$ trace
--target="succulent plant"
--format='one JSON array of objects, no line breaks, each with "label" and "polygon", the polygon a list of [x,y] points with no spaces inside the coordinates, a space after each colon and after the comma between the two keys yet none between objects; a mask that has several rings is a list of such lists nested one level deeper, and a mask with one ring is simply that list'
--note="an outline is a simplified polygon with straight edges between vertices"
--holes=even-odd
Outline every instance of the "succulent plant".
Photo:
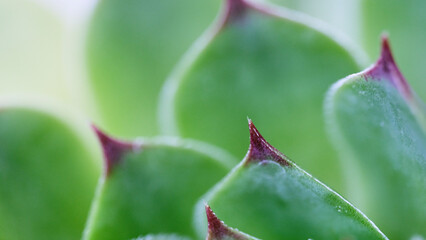
[{"label": "succulent plant", "polygon": [[[285,9],[254,2],[238,1],[227,1],[218,19],[193,47],[165,84],[161,98],[159,118],[162,132],[168,135],[173,134],[187,138],[199,139],[221,147],[238,157],[243,155],[247,148],[244,140],[246,139],[245,118],[249,116],[265,127],[265,131],[278,148],[286,148],[289,154],[301,160],[301,164],[310,171],[334,184],[339,182],[339,176],[327,174],[330,170],[337,172],[337,158],[331,146],[325,139],[326,133],[323,127],[322,104],[323,95],[334,80],[343,77],[346,73],[358,71],[361,67],[344,42],[335,40],[333,35],[308,18],[304,18]],[[310,131],[312,135],[296,137],[301,131]],[[219,129],[229,133],[225,139]],[[306,107],[306,111],[299,110]],[[286,135],[292,138],[281,137]],[[311,146],[308,150],[305,145]]]},{"label": "succulent plant", "polygon": [[407,239],[416,234],[425,235],[426,210],[423,203],[426,199],[426,164],[425,107],[412,90],[399,70],[392,56],[387,38],[383,38],[382,53],[376,64],[364,71],[350,76],[337,82],[330,90],[326,104],[327,116],[330,121],[330,129],[334,130],[335,145],[345,150],[347,159],[345,163],[350,165],[352,170],[351,175],[356,175],[362,179],[358,183],[358,191],[366,193],[357,197],[358,205],[368,213],[372,218],[381,223],[381,228],[396,239]]},{"label": "succulent plant", "polygon": [[[60,18],[41,8],[31,10],[37,3],[20,0],[12,3],[0,2],[0,12],[6,17],[9,10],[19,9],[18,14],[29,11],[35,27],[49,33],[66,32],[70,34],[75,26],[86,30],[85,48],[87,59],[87,83],[93,96],[81,96],[91,107],[69,105],[75,88],[68,93],[62,81],[73,67],[45,75],[48,66],[11,76],[13,68],[2,71],[0,84],[14,78],[20,83],[33,75],[35,85],[40,84],[40,89],[27,86],[11,93],[20,93],[12,99],[0,95],[0,240],[40,239],[127,240],[171,240],[374,239],[426,240],[426,108],[422,101],[425,89],[421,81],[421,55],[414,51],[424,35],[411,20],[424,18],[415,4],[399,7],[398,2],[364,0],[357,3],[364,16],[359,32],[364,32],[362,43],[371,57],[377,45],[373,40],[385,26],[396,40],[397,55],[394,60],[387,35],[383,35],[380,57],[373,65],[365,69],[364,53],[326,24],[305,14],[266,2],[251,0],[224,0],[217,18],[213,18],[219,8],[219,1],[173,0],[101,0],[91,13],[88,25],[59,24]],[[322,17],[325,13],[304,8],[302,3],[276,0],[277,4],[289,6]],[[55,58],[62,50],[53,43],[44,63],[61,65]],[[389,15],[376,11],[383,4],[403,20],[388,24]],[[407,81],[396,64],[401,50],[402,69],[408,68]],[[57,43],[64,36],[36,36]],[[36,95],[43,95],[47,102],[39,102],[25,95]],[[11,83],[3,89],[14,89],[18,85]],[[13,43],[19,34],[10,34]],[[62,75],[54,84],[54,75]],[[61,98],[56,107],[52,101]],[[410,45],[404,51],[401,44]],[[90,92],[82,88],[80,94]],[[413,79],[413,88],[407,83]]]}]

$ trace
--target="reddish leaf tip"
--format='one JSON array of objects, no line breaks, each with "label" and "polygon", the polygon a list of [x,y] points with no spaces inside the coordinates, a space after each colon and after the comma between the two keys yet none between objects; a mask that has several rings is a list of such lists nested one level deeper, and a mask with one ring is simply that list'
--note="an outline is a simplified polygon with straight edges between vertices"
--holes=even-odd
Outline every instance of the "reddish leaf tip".
[{"label": "reddish leaf tip", "polygon": [[382,44],[381,53],[381,58],[386,59],[387,62],[392,62],[394,65],[395,63],[390,46],[389,42],[389,38],[387,34],[383,34],[381,37],[381,46]]},{"label": "reddish leaf tip", "polygon": [[222,236],[226,235],[227,230],[223,222],[219,220],[215,214],[210,207],[206,203],[205,207],[206,215],[207,215],[208,227],[208,236],[211,238],[219,238]]},{"label": "reddish leaf tip", "polygon": [[226,0],[225,11],[226,12],[225,17],[225,22],[240,18],[244,13],[246,10],[248,6],[248,5],[245,0]]},{"label": "reddish leaf tip", "polygon": [[234,231],[230,228],[225,225],[224,222],[219,219],[212,210],[206,203],[205,205],[205,209],[207,217],[208,225],[208,229],[207,240],[215,240],[228,239],[230,238],[243,240],[244,239],[248,239],[245,236]]},{"label": "reddish leaf tip", "polygon": [[137,146],[133,144],[128,142],[124,142],[113,138],[109,136],[99,129],[99,128],[92,124],[92,128],[96,134],[100,143],[102,147],[104,157],[105,171],[106,176],[108,176],[115,165],[116,166],[121,160],[121,158],[124,153],[136,148]]},{"label": "reddish leaf tip", "polygon": [[385,33],[382,37],[382,45],[380,57],[377,61],[364,75],[373,79],[378,80],[384,78],[388,79],[392,85],[396,87],[401,93],[404,97],[411,98],[412,95],[411,90],[406,80],[400,71],[394,59],[389,42],[388,36]]},{"label": "reddish leaf tip", "polygon": [[281,153],[266,141],[263,137],[259,132],[253,123],[252,120],[248,119],[249,128],[250,134],[250,144],[248,153],[246,157],[246,164],[253,162],[261,162],[265,160],[272,160],[284,166],[289,166],[290,164],[285,155]]}]

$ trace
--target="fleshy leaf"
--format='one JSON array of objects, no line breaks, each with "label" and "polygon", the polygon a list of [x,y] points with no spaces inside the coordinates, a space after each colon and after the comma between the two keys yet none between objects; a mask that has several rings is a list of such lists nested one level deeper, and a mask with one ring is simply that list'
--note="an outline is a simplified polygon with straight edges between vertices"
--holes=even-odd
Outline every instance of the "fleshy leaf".
[{"label": "fleshy leaf", "polygon": [[426,29],[424,25],[426,21],[426,15],[423,10],[426,9],[426,1],[412,0],[361,0],[361,29],[363,37],[363,43],[371,58],[374,59],[377,55],[377,44],[378,36],[385,31],[391,36],[395,55],[402,70],[413,87],[422,99],[426,101],[426,86],[424,64],[426,61],[426,47],[423,46],[426,41]]},{"label": "fleshy leaf", "polygon": [[[249,151],[242,163],[238,166],[206,195],[201,201],[205,201],[209,203],[222,220],[244,232],[263,239],[387,239],[369,219],[353,206],[336,193],[291,162],[286,156],[279,152],[263,139],[250,121],[251,143]],[[196,229],[201,230],[200,237],[205,234],[205,221],[203,224],[202,203],[199,202],[196,215]],[[257,142],[262,144],[252,144]]]},{"label": "fleshy leaf", "polygon": [[[220,19],[214,25],[195,45],[165,86],[160,107],[161,126],[164,133],[202,140],[224,148],[236,156],[242,156],[247,149],[244,143],[247,136],[243,123],[248,115],[254,118],[265,127],[265,131],[275,145],[286,150],[290,155],[302,160],[301,164],[321,178],[335,186],[339,186],[339,180],[337,158],[330,144],[326,140],[322,111],[323,96],[332,82],[360,68],[347,48],[335,40],[333,35],[314,27],[313,20],[285,9],[263,3],[246,0],[227,0]],[[227,132],[227,137],[223,138],[223,132]],[[307,131],[309,135],[299,134]]]},{"label": "fleshy leaf", "polygon": [[102,147],[104,153],[104,157],[105,175],[108,176],[110,172],[115,166],[119,164],[126,152],[133,150],[141,147],[136,144],[130,143],[117,140],[110,137],[104,133],[99,129],[93,125],[93,129],[98,137],[100,143]]},{"label": "fleshy leaf", "polygon": [[94,194],[99,172],[100,160],[88,148],[85,141],[74,129],[61,119],[45,111],[33,110],[26,107],[14,107],[10,106],[0,109],[0,239],[16,240],[27,239],[80,239]]},{"label": "fleshy leaf", "polygon": [[327,117],[336,145],[342,152],[342,158],[347,169],[348,182],[353,185],[354,195],[348,198],[357,202],[360,206],[381,228],[392,239],[406,239],[418,235],[426,237],[426,136],[421,124],[424,114],[421,107],[422,103],[417,99],[398,69],[390,51],[388,41],[384,37],[381,57],[372,67],[360,73],[352,75],[336,83],[330,90],[326,103]]},{"label": "fleshy leaf", "polygon": [[208,229],[207,236],[206,240],[256,240],[256,238],[254,238],[246,234],[242,233],[235,229],[233,229],[227,226],[219,219],[217,217],[210,207],[206,204],[205,208],[207,219],[208,225]]},{"label": "fleshy leaf", "polygon": [[236,162],[233,157],[219,149],[199,142],[169,138],[163,138],[130,142],[123,142],[110,137],[96,129],[104,150],[105,166],[105,175],[98,187],[98,192],[93,204],[89,221],[86,227],[85,240],[129,239],[136,236],[143,236],[149,234],[162,234],[173,233],[188,236],[194,236],[191,224],[193,208],[199,197],[221,179],[232,167]]},{"label": "fleshy leaf", "polygon": [[221,2],[217,0],[129,0],[125,1],[117,0],[100,0],[90,25],[87,45],[88,65],[92,89],[101,120],[101,126],[116,135],[123,137],[152,136],[158,133],[156,117],[157,100],[160,89],[174,65],[189,46],[202,32],[214,18]]}]

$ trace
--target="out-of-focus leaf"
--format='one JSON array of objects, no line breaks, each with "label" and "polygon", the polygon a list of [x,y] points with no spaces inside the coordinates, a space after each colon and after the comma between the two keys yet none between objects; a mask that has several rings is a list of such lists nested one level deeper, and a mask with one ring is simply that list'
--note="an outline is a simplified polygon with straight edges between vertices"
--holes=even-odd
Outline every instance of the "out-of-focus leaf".
[{"label": "out-of-focus leaf", "polygon": [[0,0],[0,69],[0,95],[19,94],[26,97],[28,95],[47,95],[62,100],[66,99],[68,93],[65,84],[62,74],[63,67],[62,62],[63,57],[62,46],[64,38],[64,30],[59,19],[49,11],[33,1],[27,0]]},{"label": "out-of-focus leaf", "polygon": [[157,134],[156,110],[158,96],[161,86],[174,65],[189,46],[202,32],[214,18],[220,3],[218,0],[131,0],[127,1],[115,0],[100,0],[90,26],[87,47],[88,62],[91,84],[100,116],[102,120],[101,126],[116,135],[124,137],[149,136]]},{"label": "out-of-focus leaf", "polygon": [[[244,121],[249,115],[265,127],[265,132],[273,143],[301,161],[300,164],[333,186],[339,187],[340,179],[338,164],[334,151],[326,140],[326,135],[323,127],[322,104],[324,95],[329,86],[338,79],[359,69],[356,61],[349,51],[329,33],[317,28],[310,19],[278,7],[247,0],[227,0],[220,19],[194,46],[192,50],[182,62],[180,67],[169,80],[163,92],[160,118],[163,132],[203,140],[227,149],[236,156],[242,156],[246,150]],[[223,136],[224,131],[228,136]]]},{"label": "out-of-focus leaf", "polygon": [[[93,113],[93,102],[88,91],[85,68],[83,41],[83,36],[85,32],[85,21],[95,0],[77,0],[73,1],[63,0],[0,0],[0,98],[10,99],[14,98],[28,102],[33,100],[59,103],[78,113],[85,112]],[[92,118],[97,116],[92,113]]]},{"label": "out-of-focus leaf", "polygon": [[327,115],[336,145],[342,152],[342,158],[346,163],[348,181],[354,185],[355,195],[349,197],[354,201],[358,202],[360,206],[383,231],[392,239],[407,239],[419,235],[426,238],[426,136],[424,130],[424,108],[414,94],[401,74],[394,61],[386,37],[383,41],[382,53],[377,63],[370,68],[360,73],[352,75],[336,83],[330,90],[326,104]]},{"label": "out-of-focus leaf", "polygon": [[0,239],[14,240],[29,239],[62,239],[66,240],[79,239],[82,234],[99,174],[99,165],[95,161],[95,157],[81,138],[73,129],[60,119],[45,112],[22,107],[3,107],[0,111]]},{"label": "out-of-focus leaf", "polygon": [[210,207],[206,205],[205,209],[206,209],[207,220],[208,224],[208,228],[206,240],[255,240],[257,239],[241,232],[236,229],[233,229],[227,226],[219,219],[217,217]]},{"label": "out-of-focus leaf", "polygon": [[424,10],[426,9],[426,1],[420,0],[362,0],[362,11],[360,15],[360,21],[362,21],[362,28],[363,42],[371,57],[375,57],[377,53],[377,47],[378,37],[384,31],[391,34],[395,56],[399,61],[400,68],[409,81],[412,86],[423,100],[426,100],[426,86],[424,64],[426,61],[426,47],[424,46],[426,41],[426,15]]},{"label": "out-of-focus leaf", "polygon": [[98,187],[98,193],[93,205],[90,218],[86,227],[85,240],[129,239],[135,236],[143,236],[149,234],[159,234],[174,233],[189,236],[194,236],[191,223],[193,208],[198,199],[230,170],[236,161],[230,156],[219,149],[204,144],[191,141],[185,141],[174,139],[160,139],[149,141],[126,143],[115,140],[97,130],[101,142],[103,146],[106,165],[105,176]]},{"label": "out-of-focus leaf", "polygon": [[[250,148],[244,160],[224,179],[210,191],[202,201],[206,201],[226,223],[235,227],[244,232],[263,239],[383,239],[387,239],[369,219],[353,206],[336,193],[291,162],[289,159],[265,141],[250,121]],[[203,213],[202,204],[198,204],[196,216],[196,224],[201,236],[205,234],[205,222],[201,221]]]},{"label": "out-of-focus leaf", "polygon": [[360,29],[359,13],[361,3],[357,0],[347,0],[343,1],[339,0],[266,0],[307,14],[319,19],[317,21],[323,21],[335,29],[354,39],[358,42],[360,42],[362,37],[359,33]]}]

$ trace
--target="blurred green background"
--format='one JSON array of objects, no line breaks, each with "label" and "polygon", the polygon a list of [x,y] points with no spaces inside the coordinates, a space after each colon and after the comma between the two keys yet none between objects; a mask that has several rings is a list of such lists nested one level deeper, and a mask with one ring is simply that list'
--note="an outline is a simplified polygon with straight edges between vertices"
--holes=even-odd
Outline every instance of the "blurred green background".
[{"label": "blurred green background", "polygon": [[[134,0],[119,1],[115,0],[0,0],[0,98],[5,99],[27,99],[55,103],[61,108],[72,109],[94,121],[111,132],[122,137],[151,136],[158,133],[156,123],[156,104],[161,86],[179,60],[191,45],[207,28],[214,20],[222,3],[220,0],[178,0],[174,1]],[[425,62],[426,50],[420,46],[426,39],[425,16],[424,11],[426,2],[419,0],[404,1],[400,0],[349,0],[345,1],[331,0],[271,0],[271,2],[305,13],[317,19],[318,25],[327,24],[342,38],[349,40],[359,49],[359,55],[365,56],[365,66],[369,65],[378,55],[379,36],[383,31],[390,34],[395,55],[409,81],[423,99],[426,95],[425,81],[421,81],[421,66]]]},{"label": "blurred green background", "polygon": [[[193,1],[113,0],[98,1],[92,0],[0,0],[0,98],[27,99],[41,101],[54,102],[62,108],[71,108],[109,127],[112,131],[124,136],[151,135],[155,134],[155,126],[144,127],[128,126],[143,122],[145,117],[148,124],[155,116],[141,115],[145,111],[153,114],[156,106],[151,102],[147,103],[143,100],[152,101],[156,97],[161,85],[179,59],[190,46],[214,20],[222,2],[218,0]],[[279,4],[303,11],[326,21],[350,36],[357,36],[359,29],[357,18],[358,7],[355,1],[294,1],[274,0]],[[115,87],[101,86],[103,91],[130,92],[117,100],[113,97],[108,98],[100,95],[96,89],[93,95],[90,78],[95,83],[103,81],[117,81]],[[131,102],[136,99],[139,105],[150,105],[142,110],[135,106],[116,106],[119,101]],[[132,88],[144,80],[155,86],[148,91]],[[98,26],[88,34],[92,17]],[[125,115],[130,124],[122,124],[125,120],[118,115]],[[97,62],[92,58],[102,58],[104,62]],[[324,7],[333,3],[333,8]]]}]

